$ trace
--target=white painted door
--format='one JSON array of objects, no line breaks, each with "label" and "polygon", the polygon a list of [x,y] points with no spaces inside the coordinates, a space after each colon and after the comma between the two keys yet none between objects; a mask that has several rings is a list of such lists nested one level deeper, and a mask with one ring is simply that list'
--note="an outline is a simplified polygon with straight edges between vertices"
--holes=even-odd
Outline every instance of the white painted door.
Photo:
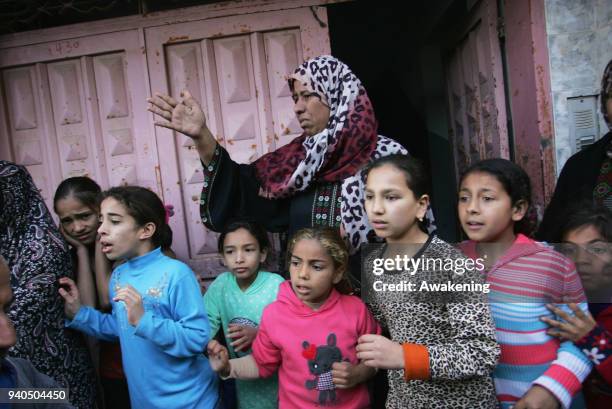
[{"label": "white painted door", "polygon": [[[237,162],[248,163],[288,142],[301,132],[293,113],[291,97],[286,78],[304,59],[330,52],[325,9],[298,8],[291,10],[267,12],[167,25],[146,29],[147,56],[152,92],[160,91],[179,97],[181,89],[189,89],[195,98],[203,105],[211,132]],[[220,268],[215,257],[217,235],[204,228],[199,215],[199,200],[203,182],[202,168],[191,140],[164,128],[156,128],[156,133],[164,198],[175,206],[176,215],[170,220],[174,234],[174,248],[179,258],[188,261],[196,271],[213,274]]]},{"label": "white painted door", "polygon": [[157,149],[149,117],[140,105],[147,96],[147,73],[143,51],[137,29],[87,37],[86,36],[2,50],[0,62],[2,95],[0,99],[0,140],[1,158],[11,160],[27,167],[50,209],[55,188],[64,178],[80,175],[88,175],[104,187],[126,184],[137,184],[159,192],[157,179],[158,163]]}]

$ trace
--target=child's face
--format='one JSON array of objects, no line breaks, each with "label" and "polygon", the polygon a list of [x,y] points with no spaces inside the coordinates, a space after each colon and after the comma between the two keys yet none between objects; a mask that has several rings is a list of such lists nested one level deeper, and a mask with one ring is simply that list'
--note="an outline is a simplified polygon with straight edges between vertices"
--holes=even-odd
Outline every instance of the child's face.
[{"label": "child's face", "polygon": [[405,174],[390,163],[370,170],[368,176],[365,191],[365,207],[369,221],[377,236],[386,239],[387,243],[404,242],[416,232],[420,230],[416,219],[425,217],[430,198],[426,194],[417,199],[412,190],[408,187]]},{"label": "child's face", "polygon": [[129,215],[125,206],[114,198],[108,197],[101,202],[100,219],[101,223],[98,230],[100,237],[101,250],[109,260],[113,260],[128,259],[146,254],[150,249],[150,243],[147,239],[152,236],[149,226],[138,226],[135,219]]},{"label": "child's face", "polygon": [[462,181],[459,192],[458,209],[459,218],[463,229],[469,238],[478,242],[491,243],[512,243],[515,237],[513,230],[515,222],[519,221],[525,216],[526,207],[522,204],[513,207],[511,199],[501,183],[492,175],[482,172],[474,172],[467,175]]},{"label": "child's face", "polygon": [[297,242],[294,247],[291,256],[289,269],[292,287],[294,292],[299,299],[312,308],[316,309],[322,305],[328,297],[334,285],[341,281],[342,276],[342,272],[336,270],[333,260],[327,252],[317,240],[309,239],[302,239]]},{"label": "child's face", "polygon": [[574,261],[578,273],[581,279],[584,288],[587,293],[600,292],[606,292],[608,293],[612,291],[612,249],[609,243],[605,240],[594,226],[590,225],[586,225],[577,228],[566,233],[563,238],[562,252]]},{"label": "child's face", "polygon": [[259,269],[259,265],[265,261],[266,257],[266,252],[262,252],[256,238],[247,230],[243,228],[240,228],[235,231],[228,233],[225,237],[223,245],[223,256],[225,263],[228,268],[234,275],[238,281],[248,281],[256,276]]},{"label": "child's face", "polygon": [[85,245],[91,244],[95,241],[99,224],[98,210],[89,207],[85,205],[79,200],[73,196],[68,196],[55,202],[55,207],[62,227],[66,234]]}]

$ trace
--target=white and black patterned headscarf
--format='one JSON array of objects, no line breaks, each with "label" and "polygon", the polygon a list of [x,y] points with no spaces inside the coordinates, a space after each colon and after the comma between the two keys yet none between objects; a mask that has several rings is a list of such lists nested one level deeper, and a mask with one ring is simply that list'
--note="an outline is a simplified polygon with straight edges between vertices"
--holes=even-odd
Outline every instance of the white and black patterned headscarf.
[{"label": "white and black patterned headscarf", "polygon": [[362,168],[369,162],[379,157],[397,153],[408,153],[399,143],[377,134],[377,124],[372,105],[363,85],[347,65],[332,56],[324,55],[309,60],[300,65],[289,78],[289,86],[293,89],[294,81],[300,81],[308,91],[316,93],[330,109],[330,117],[326,128],[318,134],[310,136],[304,134],[277,150],[265,155],[255,162],[256,174],[262,189],[262,195],[272,198],[290,197],[297,192],[306,190],[313,182],[342,182],[342,205],[341,210],[342,228],[348,238],[353,253],[362,243],[367,243],[367,234],[371,230],[365,213],[363,194],[364,187],[360,173]]}]

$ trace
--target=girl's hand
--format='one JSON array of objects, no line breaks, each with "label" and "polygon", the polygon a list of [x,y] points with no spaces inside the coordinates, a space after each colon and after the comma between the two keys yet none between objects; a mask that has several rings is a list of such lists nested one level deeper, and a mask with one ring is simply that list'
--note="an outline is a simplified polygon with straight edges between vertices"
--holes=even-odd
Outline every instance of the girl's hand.
[{"label": "girl's hand", "polygon": [[538,385],[533,385],[526,393],[511,409],[556,409],[560,407],[559,402],[554,395],[545,388]]},{"label": "girl's hand", "polygon": [[228,350],[216,340],[212,340],[208,343],[207,350],[210,364],[212,369],[223,377],[229,376],[230,372],[230,367]]},{"label": "girl's hand", "polygon": [[154,124],[160,126],[182,133],[195,140],[199,140],[202,136],[202,131],[207,128],[204,113],[198,102],[194,99],[188,90],[181,91],[182,102],[178,102],[173,98],[168,95],[157,93],[152,98],[148,98],[147,101],[149,103],[148,110],[159,116],[170,122],[160,121],[155,121]]},{"label": "girl's hand", "polygon": [[259,328],[255,327],[246,326],[235,324],[229,324],[228,337],[234,341],[230,344],[234,349],[234,351],[238,352],[247,350],[249,348],[256,337]]},{"label": "girl's hand", "polygon": [[68,243],[69,244],[78,251],[81,249],[85,249],[86,248],[84,244],[79,241],[68,234],[64,229],[61,223],[60,222],[59,229],[64,238]]},{"label": "girl's hand", "polygon": [[62,277],[58,280],[60,285],[59,294],[63,297],[65,302],[65,306],[64,310],[67,317],[72,320],[76,315],[80,309],[81,305],[80,297],[78,289],[74,281],[67,277]]},{"label": "girl's hand", "polygon": [[350,389],[357,385],[366,381],[376,373],[375,369],[368,367],[364,364],[354,365],[348,362],[336,362],[332,364],[332,379],[336,388],[341,389]]},{"label": "girl's hand", "polygon": [[552,312],[565,321],[564,323],[547,317],[541,317],[542,321],[553,327],[547,331],[548,335],[556,337],[562,340],[570,340],[575,343],[586,335],[597,325],[590,313],[584,311],[574,303],[567,304],[574,314],[575,315],[570,315],[561,309],[551,304],[547,304],[547,308]]},{"label": "girl's hand", "polygon": [[356,348],[357,356],[366,366],[384,369],[404,369],[404,354],[402,346],[398,343],[390,340],[382,336],[373,334],[367,334],[360,337]]},{"label": "girl's hand", "polygon": [[127,312],[128,321],[132,326],[137,326],[141,318],[144,314],[144,309],[141,296],[132,286],[128,285],[118,290],[113,300],[116,302],[123,301],[125,304]]}]

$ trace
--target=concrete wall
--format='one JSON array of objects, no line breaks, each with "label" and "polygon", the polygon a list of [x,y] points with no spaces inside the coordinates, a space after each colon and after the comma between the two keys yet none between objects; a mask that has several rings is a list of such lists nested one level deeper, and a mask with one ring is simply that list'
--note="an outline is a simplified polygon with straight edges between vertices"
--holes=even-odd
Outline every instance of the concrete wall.
[{"label": "concrete wall", "polygon": [[[597,94],[600,90],[600,82],[603,69],[612,56],[612,0],[546,0],[546,18],[554,114],[556,169],[558,175],[565,163],[572,153],[570,142],[570,119],[567,101],[568,97]],[[600,137],[604,135],[609,129],[599,114]]]}]

